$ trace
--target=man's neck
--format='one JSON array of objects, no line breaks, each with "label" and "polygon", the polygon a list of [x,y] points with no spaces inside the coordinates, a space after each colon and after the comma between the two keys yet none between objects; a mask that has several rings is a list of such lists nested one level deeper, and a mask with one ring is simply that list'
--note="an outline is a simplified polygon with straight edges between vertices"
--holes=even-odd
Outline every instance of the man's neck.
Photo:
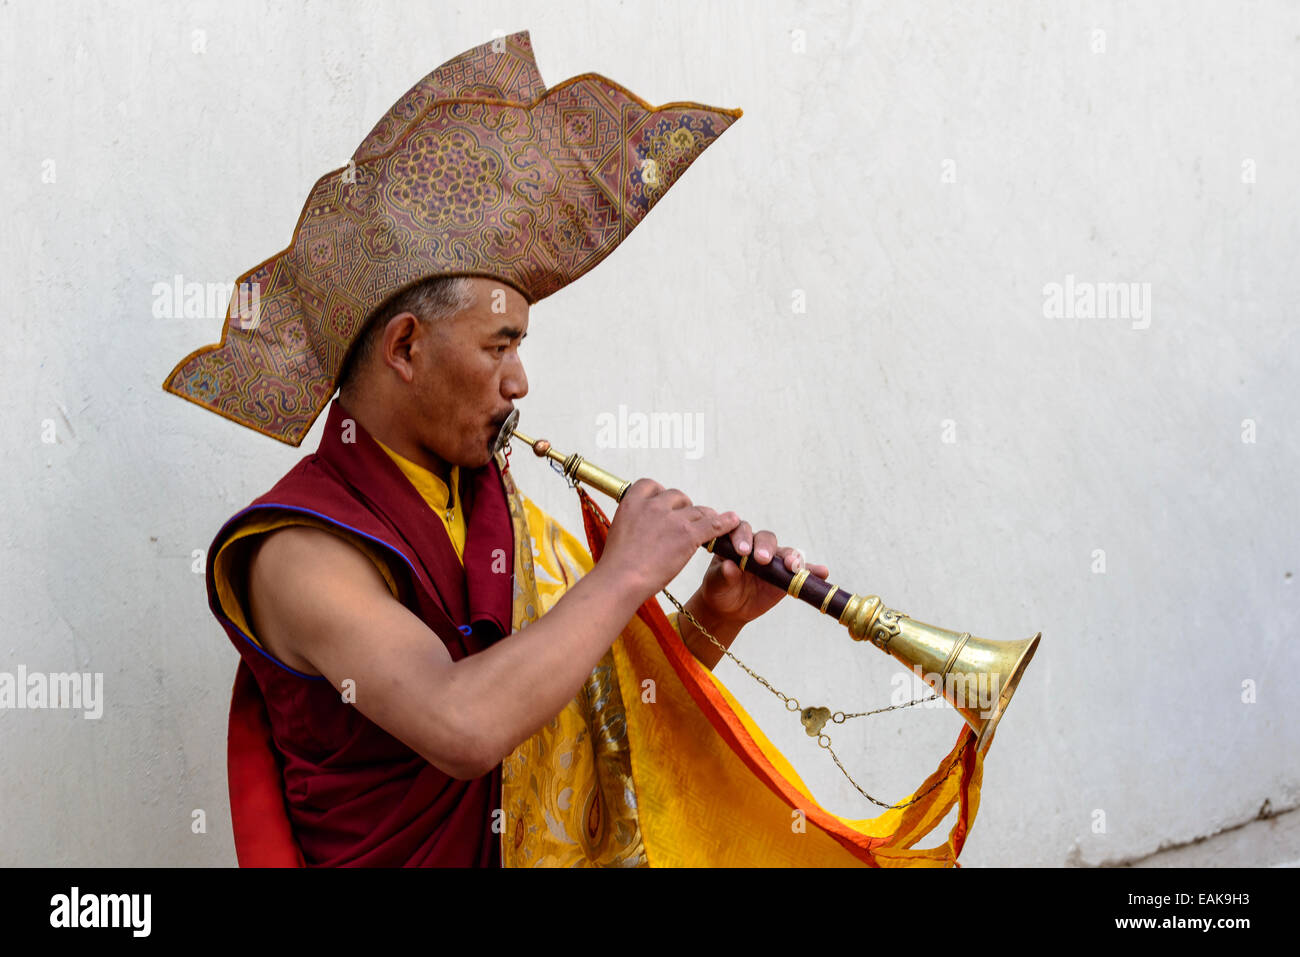
[{"label": "man's neck", "polygon": [[338,399],[344,409],[370,436],[396,454],[431,472],[450,488],[451,476],[451,465],[415,441],[400,426],[400,420],[393,414],[355,397],[344,398],[341,394]]}]

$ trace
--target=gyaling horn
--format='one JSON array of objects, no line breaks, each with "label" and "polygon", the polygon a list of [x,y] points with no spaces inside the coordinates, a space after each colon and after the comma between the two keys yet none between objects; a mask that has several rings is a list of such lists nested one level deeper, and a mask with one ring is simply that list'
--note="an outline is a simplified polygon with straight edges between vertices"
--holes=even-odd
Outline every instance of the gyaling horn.
[{"label": "gyaling horn", "polygon": [[[743,570],[782,589],[844,625],[854,640],[870,642],[914,671],[960,713],[976,734],[976,747],[982,754],[990,746],[997,726],[1037,648],[1042,632],[1022,641],[993,641],[923,623],[884,605],[879,596],[855,594],[810,574],[806,567],[792,574],[781,561],[748,566],[748,556],[736,555],[729,538],[715,538],[702,547],[734,562]],[[518,410],[514,410],[501,429],[493,450],[500,452],[513,436],[531,447],[536,455],[559,463],[566,478],[589,485],[620,501],[631,484],[575,454],[564,456],[543,439],[533,440],[517,430]]]}]

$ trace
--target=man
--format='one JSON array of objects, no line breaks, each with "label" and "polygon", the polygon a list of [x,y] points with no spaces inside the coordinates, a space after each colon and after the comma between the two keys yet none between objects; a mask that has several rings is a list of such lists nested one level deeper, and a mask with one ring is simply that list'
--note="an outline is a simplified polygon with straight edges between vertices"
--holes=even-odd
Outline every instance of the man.
[{"label": "man", "polygon": [[[288,246],[241,277],[220,343],[198,349],[176,365],[164,388],[224,417],[296,446],[328,403],[320,447],[219,530],[208,551],[208,604],[239,653],[228,740],[232,817],[240,863],[347,865],[789,865],[952,866],[977,807],[981,766],[967,730],[917,797],[873,820],[849,820],[820,807],[785,759],[709,670],[740,629],[784,594],[715,557],[679,631],[651,598],[703,543],[725,533],[741,554],[799,569],[798,553],[738,520],[643,478],[624,495],[613,522],[579,489],[584,526],[593,554],[516,490],[505,455],[491,449],[503,421],[528,388],[518,350],[529,328],[529,307],[585,274],[613,251],[687,169],[741,114],[683,101],[655,108],[606,77],[588,72],[547,89],[537,70],[526,31],[473,48],[436,69],[394,104],[342,168],[317,180]],[[947,844],[926,850],[912,847],[959,800],[962,808]]]}]

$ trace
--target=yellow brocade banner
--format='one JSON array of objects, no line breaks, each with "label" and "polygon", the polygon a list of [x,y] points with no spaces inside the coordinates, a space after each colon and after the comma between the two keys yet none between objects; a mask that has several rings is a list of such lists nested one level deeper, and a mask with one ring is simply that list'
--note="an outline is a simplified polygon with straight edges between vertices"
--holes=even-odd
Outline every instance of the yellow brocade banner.
[{"label": "yellow brocade banner", "polygon": [[[978,808],[983,759],[974,746],[974,733],[965,725],[952,750],[914,793],[926,792],[919,801],[869,819],[844,819],[821,808],[786,760],[716,677],[692,656],[653,596],[627,625],[576,696],[554,720],[521,745],[502,763],[503,824],[501,842],[503,866],[680,866],[703,867],[803,866],[954,866]],[[599,557],[609,521],[582,489],[578,489],[591,551],[519,492],[506,470],[504,477],[516,542],[513,628],[518,631],[545,614]],[[957,803],[957,819],[946,843],[925,850],[913,847],[946,817]]]}]

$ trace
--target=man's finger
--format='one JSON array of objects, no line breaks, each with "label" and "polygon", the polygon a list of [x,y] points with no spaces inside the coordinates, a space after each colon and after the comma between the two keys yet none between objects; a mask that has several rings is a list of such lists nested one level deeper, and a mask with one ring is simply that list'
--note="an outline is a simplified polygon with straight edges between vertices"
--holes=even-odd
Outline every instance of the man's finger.
[{"label": "man's finger", "polygon": [[752,528],[748,522],[742,520],[732,532],[730,536],[732,545],[738,555],[743,556],[750,553],[752,549],[753,535]]},{"label": "man's finger", "polygon": [[753,556],[759,563],[766,564],[777,554],[778,543],[775,533],[768,530],[761,530],[753,536]]},{"label": "man's finger", "polygon": [[796,572],[803,568],[805,563],[805,558],[802,550],[795,547],[786,546],[779,549],[777,554],[784,559],[786,568],[792,572]]},{"label": "man's finger", "polygon": [[708,506],[694,506],[698,513],[694,520],[705,520],[711,523],[716,519],[728,527],[732,526],[734,522],[739,521],[739,517],[733,512],[720,512]]},{"label": "man's finger", "polygon": [[660,493],[669,504],[671,509],[675,510],[679,509],[692,507],[693,503],[689,497],[682,490],[674,488],[669,488]]}]

